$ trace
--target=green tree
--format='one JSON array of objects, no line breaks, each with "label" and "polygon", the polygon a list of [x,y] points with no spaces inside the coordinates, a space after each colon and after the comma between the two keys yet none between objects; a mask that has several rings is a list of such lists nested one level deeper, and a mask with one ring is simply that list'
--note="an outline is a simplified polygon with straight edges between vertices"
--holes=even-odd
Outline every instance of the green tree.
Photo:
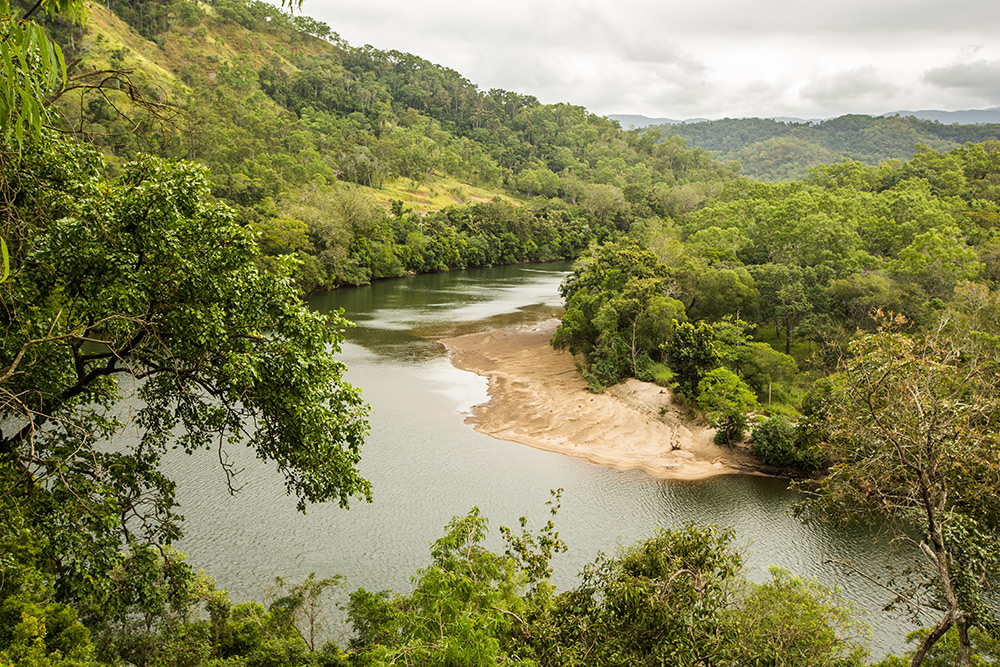
[{"label": "green tree", "polygon": [[778,666],[805,665],[820,667],[840,667],[862,663],[865,653],[858,641],[864,637],[864,626],[854,619],[854,607],[843,601],[837,593],[826,588],[814,580],[805,580],[772,566],[770,581],[749,587],[727,618],[734,641],[739,643],[738,658],[733,662],[744,665],[763,664]]},{"label": "green tree", "polygon": [[[370,497],[370,487],[355,468],[367,426],[367,410],[358,391],[343,380],[344,366],[334,358],[347,323],[338,315],[311,313],[297,298],[288,261],[278,261],[275,274],[258,269],[259,251],[252,232],[237,225],[230,209],[210,202],[204,168],[149,158],[127,165],[115,182],[100,179],[94,152],[55,138],[27,147],[22,162],[2,173],[6,183],[20,183],[13,276],[2,286],[0,318],[5,335],[0,354],[0,511],[19,518],[46,543],[48,570],[60,599],[101,606],[113,590],[105,575],[146,545],[166,545],[180,536],[173,483],[159,469],[160,456],[172,445],[188,451],[215,448],[233,487],[233,468],[226,463],[226,448],[247,445],[282,473],[301,510],[307,503]],[[120,436],[129,421],[138,433],[131,441]],[[134,399],[131,415],[119,405],[125,395]],[[24,176],[45,173],[45,181]]]},{"label": "green tree", "polygon": [[743,438],[746,421],[746,413],[759,408],[757,398],[749,386],[732,371],[726,368],[718,367],[704,374],[697,386],[695,399],[699,405],[708,412],[713,425],[718,429],[715,439],[718,444],[730,444]]},{"label": "green tree", "polygon": [[899,602],[912,607],[933,605],[942,615],[914,652],[911,664],[916,667],[951,627],[957,628],[960,666],[972,664],[969,632],[973,627],[995,633],[999,619],[988,601],[1000,565],[1000,508],[995,491],[1000,479],[995,453],[1000,404],[995,379],[996,347],[976,331],[953,335],[905,336],[884,323],[879,331],[855,339],[827,404],[828,448],[834,464],[819,485],[819,505],[827,516],[850,520],[872,517],[897,521],[919,537],[919,551],[912,566],[917,589],[899,591]]},{"label": "green tree", "polygon": [[793,332],[798,325],[815,312],[817,300],[811,292],[817,288],[815,272],[794,265],[776,264],[772,263],[750,267],[750,271],[760,298],[760,314],[763,321],[774,321],[776,327],[783,329],[785,336],[785,354],[790,355]]},{"label": "green tree", "polygon": [[435,542],[431,550],[432,564],[417,573],[415,591],[405,596],[392,597],[389,592],[373,593],[360,589],[351,595],[349,616],[356,633],[351,645],[352,650],[364,651],[366,664],[389,665],[403,659],[412,664],[437,665],[470,665],[531,664],[522,660],[507,660],[505,640],[518,632],[517,628],[524,625],[525,600],[521,595],[530,580],[513,556],[493,553],[481,546],[487,532],[487,520],[474,508],[467,516],[454,518],[448,525],[444,536]]},{"label": "green tree", "polygon": [[693,276],[689,302],[686,306],[686,311],[692,320],[703,319],[715,321],[727,316],[751,319],[755,317],[758,309],[758,294],[754,287],[754,280],[743,266],[735,269],[725,268],[720,269],[694,265],[690,270]]},{"label": "green tree", "polygon": [[773,349],[769,344],[757,342],[749,342],[736,348],[731,365],[738,374],[756,393],[760,401],[770,403],[773,395],[780,400],[788,399],[785,393],[789,384],[796,377],[798,369],[794,359]]},{"label": "green tree", "polygon": [[912,243],[900,251],[897,260],[890,263],[889,269],[898,276],[912,279],[920,285],[929,296],[945,299],[950,298],[957,281],[973,279],[978,276],[983,266],[978,262],[976,252],[964,242],[958,229],[947,227],[935,228],[915,237]]},{"label": "green tree", "polygon": [[551,608],[530,615],[530,636],[517,640],[540,665],[679,665],[779,665],[783,667],[824,665],[844,667],[862,664],[864,652],[855,640],[861,629],[842,600],[815,582],[801,580],[774,569],[771,581],[759,586],[745,581],[741,575],[742,557],[732,543],[732,531],[712,526],[687,525],[661,531],[611,556],[602,555],[582,571],[580,586],[555,597]]},{"label": "green tree", "polygon": [[730,370],[725,368],[717,368],[706,373],[698,384],[697,399],[698,403],[712,414],[722,414],[735,410],[743,412],[759,407],[756,397],[750,388],[734,373]]},{"label": "green tree", "polygon": [[753,451],[768,465],[786,466],[796,464],[795,432],[793,427],[786,418],[780,415],[776,415],[760,422],[752,430],[751,434]]},{"label": "green tree", "polygon": [[276,579],[276,597],[270,606],[271,613],[279,617],[287,624],[295,628],[299,635],[309,647],[310,651],[316,651],[316,640],[322,633],[324,626],[324,603],[329,603],[327,591],[340,585],[344,578],[338,575],[317,580],[315,573],[310,573],[302,583],[289,586],[281,576]]},{"label": "green tree", "polygon": [[585,362],[585,374],[594,390],[610,385],[630,375],[640,376],[658,351],[659,345],[670,335],[675,320],[683,316],[683,305],[668,294],[667,268],[659,262],[651,251],[625,244],[607,243],[594,251],[593,257],[580,262],[572,274],[565,279],[560,290],[566,302],[566,312],[552,339],[552,345],[558,349],[568,349],[575,354],[582,354]]},{"label": "green tree", "polygon": [[720,356],[713,329],[710,325],[704,322],[697,323],[681,322],[676,325],[671,339],[666,343],[661,344],[680,387],[688,397],[695,398],[698,385],[705,374],[720,365]]}]

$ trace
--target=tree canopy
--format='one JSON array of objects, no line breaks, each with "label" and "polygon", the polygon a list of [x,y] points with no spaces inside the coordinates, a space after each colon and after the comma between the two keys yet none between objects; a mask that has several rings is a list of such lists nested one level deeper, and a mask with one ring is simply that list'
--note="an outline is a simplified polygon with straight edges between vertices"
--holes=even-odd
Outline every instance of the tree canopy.
[{"label": "tree canopy", "polygon": [[[370,499],[370,487],[356,469],[367,428],[367,409],[358,391],[343,380],[344,366],[335,359],[347,322],[338,314],[313,313],[299,300],[290,258],[264,266],[254,231],[238,223],[232,209],[211,199],[206,168],[149,156],[120,166],[118,176],[109,179],[98,151],[49,130],[50,116],[38,115],[23,100],[8,110],[0,143],[0,194],[4,203],[3,235],[10,250],[10,276],[0,286],[0,517],[3,564],[25,574],[1,578],[0,597],[14,599],[34,593],[46,604],[72,604],[82,615],[112,614],[133,595],[153,595],[163,570],[153,567],[152,553],[163,550],[181,535],[174,483],[162,473],[159,462],[167,448],[214,449],[233,490],[238,486],[225,451],[246,446],[279,470],[301,509],[314,502]],[[39,77],[29,61],[47,47],[5,43],[4,57],[23,75],[4,85]],[[32,32],[34,23],[11,17],[2,15],[3,25]],[[47,88],[24,88],[36,103]],[[48,8],[63,13],[80,7],[73,3]]]},{"label": "tree canopy", "polygon": [[1000,617],[990,600],[1000,568],[1000,508],[995,491],[1000,480],[996,459],[996,429],[1000,411],[996,382],[996,340],[972,330],[962,339],[942,331],[918,337],[904,336],[885,321],[883,328],[853,341],[828,401],[829,441],[835,464],[819,483],[819,505],[824,516],[856,521],[866,515],[898,521],[918,535],[919,547],[913,567],[913,589],[899,590],[897,601],[914,611],[930,605],[942,615],[914,652],[912,665],[919,665],[932,646],[953,626],[957,628],[961,665],[971,665],[970,629],[996,633]]}]

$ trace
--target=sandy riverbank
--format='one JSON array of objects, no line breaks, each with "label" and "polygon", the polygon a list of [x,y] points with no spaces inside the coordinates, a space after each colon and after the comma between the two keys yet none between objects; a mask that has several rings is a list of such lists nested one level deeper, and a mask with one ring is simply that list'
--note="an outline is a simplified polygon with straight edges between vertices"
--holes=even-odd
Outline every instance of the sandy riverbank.
[{"label": "sandy riverbank", "polygon": [[740,452],[719,447],[712,442],[713,431],[683,419],[670,400],[668,389],[631,379],[600,394],[591,394],[576,368],[571,354],[552,349],[549,343],[558,321],[550,320],[535,326],[509,328],[442,339],[455,366],[489,378],[489,401],[474,408],[469,420],[477,430],[494,437],[577,457],[596,463],[626,469],[639,468],[659,478],[694,480],[721,474],[753,472],[754,463]]}]

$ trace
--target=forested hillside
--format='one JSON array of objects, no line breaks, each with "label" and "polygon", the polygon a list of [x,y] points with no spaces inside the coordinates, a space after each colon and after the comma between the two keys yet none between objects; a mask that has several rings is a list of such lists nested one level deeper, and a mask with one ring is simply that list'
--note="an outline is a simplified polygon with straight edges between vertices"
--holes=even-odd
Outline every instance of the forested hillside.
[{"label": "forested hillside", "polygon": [[[289,15],[266,3],[226,0],[205,4],[181,0],[133,3],[116,0],[92,7],[84,30],[65,24],[57,31],[83,87],[70,89],[58,100],[66,126],[116,158],[126,159],[141,151],[198,161],[212,169],[213,194],[238,209],[241,219],[259,229],[266,255],[293,253],[302,260],[298,278],[304,289],[363,283],[375,278],[460,267],[573,257],[592,242],[618,236],[635,218],[668,212],[690,197],[685,185],[729,179],[729,172],[702,152],[685,150],[682,143],[622,132],[616,124],[569,104],[543,105],[532,97],[502,90],[481,91],[459,74],[409,54],[347,45],[327,26],[301,15]],[[98,96],[86,88],[100,76],[107,80]]]},{"label": "forested hillside", "polygon": [[1000,140],[1000,124],[973,125],[946,124],[909,117],[874,117],[862,115],[848,115],[820,122],[801,123],[755,118],[732,119],[663,125],[655,129],[667,137],[681,137],[692,147],[704,149],[721,161],[739,163],[742,175],[771,182],[805,177],[810,168],[847,159],[871,166],[889,160],[909,160],[921,145],[939,151],[947,151],[969,142],[976,143],[991,140]]}]

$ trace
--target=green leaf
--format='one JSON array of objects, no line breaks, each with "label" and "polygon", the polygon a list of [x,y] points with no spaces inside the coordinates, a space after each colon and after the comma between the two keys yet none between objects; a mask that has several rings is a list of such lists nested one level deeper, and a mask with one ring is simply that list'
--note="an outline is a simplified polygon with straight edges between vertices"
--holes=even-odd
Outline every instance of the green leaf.
[{"label": "green leaf", "polygon": [[0,275],[0,283],[3,283],[9,276],[10,271],[9,256],[7,245],[3,238],[0,236],[0,254],[2,254],[3,272],[1,277]]}]

